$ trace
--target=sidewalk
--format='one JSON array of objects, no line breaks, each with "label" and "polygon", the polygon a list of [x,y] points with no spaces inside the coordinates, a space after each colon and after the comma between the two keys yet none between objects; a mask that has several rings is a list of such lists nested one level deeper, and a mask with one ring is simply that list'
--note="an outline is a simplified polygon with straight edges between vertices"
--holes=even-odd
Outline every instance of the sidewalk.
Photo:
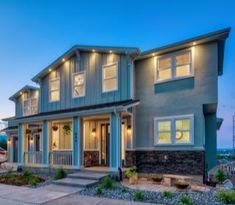
[{"label": "sidewalk", "polygon": [[116,205],[120,204],[125,205],[132,205],[136,204],[141,205],[151,205],[147,203],[130,202],[128,201],[117,200],[102,198],[86,196],[79,195],[75,193],[82,189],[80,188],[68,187],[56,185],[53,184],[37,188],[20,187],[0,184],[0,204],[9,205],[30,205],[34,204],[53,205],[99,205]]}]

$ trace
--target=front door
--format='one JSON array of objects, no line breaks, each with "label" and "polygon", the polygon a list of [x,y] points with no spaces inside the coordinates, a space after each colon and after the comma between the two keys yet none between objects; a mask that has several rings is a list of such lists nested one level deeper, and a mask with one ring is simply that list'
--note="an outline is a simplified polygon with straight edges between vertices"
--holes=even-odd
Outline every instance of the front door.
[{"label": "front door", "polygon": [[13,137],[13,162],[16,163],[18,162],[18,137]]},{"label": "front door", "polygon": [[101,130],[100,128],[101,132],[101,165],[104,166],[109,166],[109,150],[110,134],[110,127],[109,123],[102,123],[101,126]]}]

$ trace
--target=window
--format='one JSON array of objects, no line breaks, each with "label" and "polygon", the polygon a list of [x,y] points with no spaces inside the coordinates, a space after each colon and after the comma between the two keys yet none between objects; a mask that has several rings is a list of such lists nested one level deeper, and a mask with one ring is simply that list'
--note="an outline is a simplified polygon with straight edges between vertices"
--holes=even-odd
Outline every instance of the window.
[{"label": "window", "polygon": [[85,96],[85,72],[83,71],[84,72],[74,73],[73,76],[73,96],[74,98],[77,97]]},{"label": "window", "polygon": [[183,116],[166,117],[160,118],[154,118],[154,135],[155,145],[166,144],[192,144],[193,142],[193,135],[194,119],[193,115],[187,115]]},{"label": "window", "polygon": [[117,63],[113,63],[115,64],[105,65],[103,67],[103,81],[102,79],[103,83],[103,92],[107,92],[114,91],[118,89],[118,65]]},{"label": "window", "polygon": [[190,49],[191,50],[182,51],[175,53],[162,56],[158,57],[157,60],[156,78],[156,82],[166,81],[167,80],[171,80],[183,77],[192,76],[193,72],[192,65],[192,50]]},{"label": "window", "polygon": [[38,99],[36,98],[31,98],[29,97],[29,93],[25,93],[24,95],[23,108],[23,114],[24,116],[36,114],[38,113]]},{"label": "window", "polygon": [[53,79],[49,81],[49,96],[50,102],[59,101],[60,97],[60,78],[55,78],[57,79]]}]

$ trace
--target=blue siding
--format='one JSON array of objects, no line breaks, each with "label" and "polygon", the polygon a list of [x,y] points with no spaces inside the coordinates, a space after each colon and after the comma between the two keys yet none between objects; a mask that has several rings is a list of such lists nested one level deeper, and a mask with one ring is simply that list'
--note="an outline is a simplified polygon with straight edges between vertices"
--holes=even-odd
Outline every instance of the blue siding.
[{"label": "blue siding", "polygon": [[[49,79],[55,77],[55,71],[53,71],[43,78],[41,84],[41,111],[46,112],[54,110],[66,109],[83,106],[126,100],[131,99],[130,84],[130,70],[131,60],[128,56],[124,55],[107,54],[95,53],[90,53],[82,52],[79,56],[75,56],[65,62],[59,67],[56,69],[59,71],[60,79],[60,101],[56,102],[49,102]],[[118,91],[110,92],[106,93],[102,93],[102,65],[108,64],[114,62],[118,62]],[[86,94],[84,97],[76,98],[72,98],[72,74],[75,70],[77,72],[86,70]]]}]

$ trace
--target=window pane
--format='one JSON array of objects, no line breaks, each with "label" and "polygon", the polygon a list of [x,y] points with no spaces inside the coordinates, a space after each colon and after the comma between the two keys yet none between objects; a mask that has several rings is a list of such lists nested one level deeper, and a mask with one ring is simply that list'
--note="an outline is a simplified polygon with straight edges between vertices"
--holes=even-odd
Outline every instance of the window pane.
[{"label": "window pane", "polygon": [[167,69],[165,70],[159,71],[158,74],[158,80],[161,80],[170,79],[172,74],[171,73],[171,69]]},{"label": "window pane", "polygon": [[176,64],[179,65],[186,64],[190,64],[190,52],[186,52],[188,53],[181,54],[176,56]]},{"label": "window pane", "polygon": [[171,129],[171,121],[159,121],[158,124],[158,130],[159,132],[166,131],[170,131]]},{"label": "window pane", "polygon": [[111,78],[115,78],[116,77],[116,73],[117,65],[115,64],[111,66],[109,66],[104,68],[104,79]]},{"label": "window pane", "polygon": [[59,80],[52,80],[54,81],[50,81],[50,88],[51,90],[55,90],[59,89]]},{"label": "window pane", "polygon": [[85,92],[84,94],[84,85],[82,86],[78,86],[74,87],[74,94],[73,92],[74,97],[84,96]]},{"label": "window pane", "polygon": [[103,84],[104,87],[104,91],[110,91],[118,89],[117,88],[117,79],[116,78],[112,79],[104,80],[104,86]]},{"label": "window pane", "polygon": [[171,133],[169,132],[165,132],[161,133],[158,133],[158,143],[160,144],[163,143],[161,144],[167,143],[171,143]]},{"label": "window pane", "polygon": [[185,130],[190,130],[190,119],[184,119],[182,120],[176,120],[176,129],[177,131],[180,130],[178,131]]},{"label": "window pane", "polygon": [[165,68],[171,68],[171,58],[162,58],[164,59],[159,59],[158,62],[158,70],[161,70]]},{"label": "window pane", "polygon": [[176,143],[190,143],[190,132],[188,131],[180,131],[182,132],[178,131],[176,133]]},{"label": "window pane", "polygon": [[178,77],[182,76],[186,76],[190,75],[190,65],[184,65],[182,66],[177,66],[176,69],[176,76]]},{"label": "window pane", "polygon": [[59,91],[58,90],[56,91],[51,91],[50,96],[50,100],[53,101],[58,101],[59,99]]},{"label": "window pane", "polygon": [[78,75],[74,75],[74,86],[79,85],[83,85],[84,83],[84,74],[76,74]]}]

